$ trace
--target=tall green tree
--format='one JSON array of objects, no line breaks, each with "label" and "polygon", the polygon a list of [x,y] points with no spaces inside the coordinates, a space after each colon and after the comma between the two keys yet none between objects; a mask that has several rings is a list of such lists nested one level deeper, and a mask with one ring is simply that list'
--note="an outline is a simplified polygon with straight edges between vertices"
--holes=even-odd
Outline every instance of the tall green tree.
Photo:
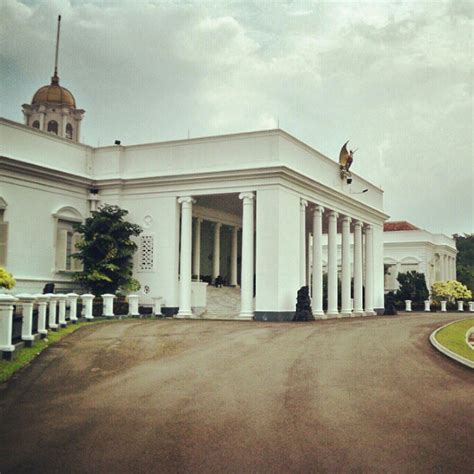
[{"label": "tall green tree", "polygon": [[456,262],[457,280],[466,285],[469,290],[474,294],[474,234],[466,234],[462,235],[454,234],[453,237],[455,239],[458,252]]},{"label": "tall green tree", "polygon": [[124,218],[129,212],[119,207],[111,205],[103,205],[97,211],[93,211],[91,217],[87,218],[84,224],[77,225],[76,229],[81,235],[81,240],[77,243],[78,252],[73,256],[83,263],[83,271],[75,274],[74,279],[94,294],[98,295],[108,293],[114,293],[122,291],[137,291],[140,287],[140,283],[132,277],[133,267],[132,257],[138,246],[131,240],[131,236],[138,236],[142,231],[140,226],[127,222]]}]

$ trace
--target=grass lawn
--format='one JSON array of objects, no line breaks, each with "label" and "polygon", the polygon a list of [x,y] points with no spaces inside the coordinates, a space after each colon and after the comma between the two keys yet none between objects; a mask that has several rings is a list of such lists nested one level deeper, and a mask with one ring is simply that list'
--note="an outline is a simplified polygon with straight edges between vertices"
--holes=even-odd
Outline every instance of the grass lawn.
[{"label": "grass lawn", "polygon": [[474,326],[474,317],[453,323],[439,331],[435,336],[437,341],[451,351],[471,361],[474,361],[474,350],[469,347],[465,339],[466,333],[469,328]]},{"label": "grass lawn", "polygon": [[[87,326],[104,323],[117,323],[130,318],[124,317],[122,319],[100,320],[79,322],[76,324],[70,324],[66,327],[55,332],[53,331],[49,331],[46,339],[39,339],[35,341],[33,347],[29,348],[25,347],[15,351],[13,361],[0,360],[0,383],[6,381],[16,372],[20,369],[25,366],[41,353],[46,348],[62,339],[64,337],[74,332],[84,326]],[[155,318],[147,318],[150,319],[157,319]]]}]

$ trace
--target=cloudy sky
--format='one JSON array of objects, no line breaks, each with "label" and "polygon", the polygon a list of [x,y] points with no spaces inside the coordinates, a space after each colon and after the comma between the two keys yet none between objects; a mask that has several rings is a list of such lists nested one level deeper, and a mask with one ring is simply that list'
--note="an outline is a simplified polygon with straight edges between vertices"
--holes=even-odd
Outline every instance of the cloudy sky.
[{"label": "cloudy sky", "polygon": [[385,189],[385,209],[392,219],[407,220],[432,232],[474,232],[473,70],[474,1],[289,1],[158,1],[0,0],[1,116],[22,122],[21,104],[30,102],[35,89],[49,82],[53,71],[56,16],[62,14],[59,74],[63,85],[74,93],[78,107],[87,110],[82,129],[83,141],[94,146],[112,144],[115,138],[129,144],[184,138],[217,134],[279,127],[336,160],[342,143],[350,138],[352,147],[359,147],[352,170]]}]

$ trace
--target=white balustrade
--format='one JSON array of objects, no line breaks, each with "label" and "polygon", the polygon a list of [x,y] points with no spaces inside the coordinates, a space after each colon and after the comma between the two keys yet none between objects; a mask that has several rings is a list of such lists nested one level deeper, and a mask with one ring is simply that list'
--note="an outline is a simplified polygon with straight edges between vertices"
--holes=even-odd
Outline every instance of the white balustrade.
[{"label": "white balustrade", "polygon": [[12,358],[15,347],[12,343],[13,312],[14,307],[13,304],[17,302],[17,298],[13,297],[12,295],[0,294],[0,350],[4,359],[10,359]]},{"label": "white balustrade", "polygon": [[77,305],[78,295],[75,293],[69,293],[65,296],[67,296],[67,300],[69,305],[69,318],[71,322],[71,323],[76,324],[78,320],[77,315]]},{"label": "white balustrade", "polygon": [[469,312],[474,312],[474,301],[471,301],[467,304],[469,304]]},{"label": "white balustrade", "polygon": [[137,295],[128,295],[127,298],[129,307],[129,311],[128,312],[130,316],[140,316],[139,309],[139,296]]},{"label": "white balustrade", "polygon": [[38,332],[42,338],[45,338],[48,332],[46,328],[47,305],[48,305],[49,296],[42,294],[36,294],[35,297],[37,302],[38,308]]},{"label": "white balustrade", "polygon": [[101,314],[105,317],[114,317],[113,302],[116,297],[114,294],[104,294],[102,295],[103,305],[103,314]]},{"label": "white balustrade", "polygon": [[67,298],[65,294],[57,294],[58,302],[58,322],[61,328],[63,328],[67,327],[66,314],[66,302]]},{"label": "white balustrade", "polygon": [[447,301],[441,301],[441,312],[445,312],[447,311],[446,304],[447,306]]},{"label": "white balustrade", "polygon": [[80,296],[83,304],[84,312],[85,313],[83,313],[86,320],[90,320],[94,319],[93,312],[93,301],[95,297],[93,294],[84,294]]},{"label": "white balustrade", "polygon": [[425,300],[424,303],[424,310],[425,312],[429,312],[430,310],[430,302],[429,300]]},{"label": "white balustrade", "polygon": [[49,312],[48,316],[49,322],[49,328],[54,331],[57,331],[58,327],[59,327],[56,320],[57,316],[57,304],[58,300],[57,295],[50,293],[46,295],[49,299]]},{"label": "white balustrade", "polygon": [[410,300],[405,300],[405,311],[410,312],[412,311],[412,301]]},{"label": "white balustrade", "polygon": [[33,306],[35,299],[34,295],[24,293],[16,295],[18,302],[22,309],[22,321],[21,338],[24,342],[26,347],[31,347],[34,341],[34,337],[32,333],[33,321]]},{"label": "white balustrade", "polygon": [[457,308],[458,312],[460,312],[464,311],[464,303],[461,299],[461,301],[457,301]]}]

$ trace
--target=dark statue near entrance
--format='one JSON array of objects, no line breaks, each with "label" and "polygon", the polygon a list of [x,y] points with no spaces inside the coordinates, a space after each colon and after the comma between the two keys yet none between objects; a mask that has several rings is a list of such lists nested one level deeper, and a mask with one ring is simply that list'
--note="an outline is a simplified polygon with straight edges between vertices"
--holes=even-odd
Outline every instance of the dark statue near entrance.
[{"label": "dark statue near entrance", "polygon": [[309,294],[309,286],[303,286],[298,290],[297,297],[296,311],[294,316],[293,321],[314,321],[315,319],[312,313],[311,300]]}]

